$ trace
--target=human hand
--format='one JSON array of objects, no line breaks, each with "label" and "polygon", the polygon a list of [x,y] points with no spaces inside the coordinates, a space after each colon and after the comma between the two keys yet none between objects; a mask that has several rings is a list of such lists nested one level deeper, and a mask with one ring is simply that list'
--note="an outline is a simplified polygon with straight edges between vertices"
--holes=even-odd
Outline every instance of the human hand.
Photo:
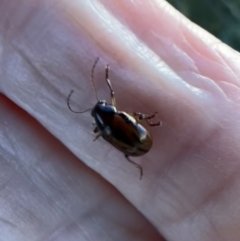
[{"label": "human hand", "polygon": [[[149,1],[66,1],[26,0],[21,2],[12,0],[0,3],[0,23],[2,35],[1,76],[0,92],[2,92],[0,114],[1,122],[0,197],[0,240],[30,241],[35,240],[179,240],[189,241],[196,240],[212,241],[217,240],[238,241],[240,236],[238,228],[240,219],[239,206],[239,192],[240,182],[238,173],[240,162],[238,151],[240,142],[238,129],[239,111],[239,54],[190,22],[164,2],[155,0]],[[154,143],[152,150],[147,154],[133,160],[142,165],[144,172],[143,181],[138,180],[139,171],[126,161],[123,155],[103,140],[93,141],[91,130],[92,117],[89,113],[79,115],[71,113],[67,107],[66,99],[71,89],[75,90],[72,100],[74,108],[85,109],[96,104],[90,80],[90,72],[96,56],[102,57],[95,71],[95,80],[100,98],[109,99],[109,92],[104,81],[104,66],[107,62],[111,68],[110,76],[115,92],[119,110],[149,113],[156,111],[163,124],[162,128],[148,128],[153,135]]]}]

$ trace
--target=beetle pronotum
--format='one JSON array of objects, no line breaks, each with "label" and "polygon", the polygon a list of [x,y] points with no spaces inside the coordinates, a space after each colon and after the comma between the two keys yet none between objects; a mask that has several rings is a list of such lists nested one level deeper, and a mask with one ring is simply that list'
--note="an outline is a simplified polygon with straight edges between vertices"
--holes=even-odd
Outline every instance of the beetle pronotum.
[{"label": "beetle pronotum", "polygon": [[159,126],[161,122],[153,123],[148,120],[155,118],[157,112],[150,115],[144,114],[138,112],[134,112],[131,114],[122,111],[118,111],[116,107],[116,103],[115,96],[109,77],[109,65],[105,65],[105,79],[108,86],[110,90],[111,100],[111,105],[104,100],[99,100],[96,89],[93,76],[96,65],[100,58],[97,58],[94,63],[92,68],[91,75],[91,79],[93,86],[97,102],[94,107],[83,111],[75,111],[71,108],[70,103],[70,99],[73,93],[73,89],[68,96],[67,103],[69,109],[74,113],[83,113],[91,110],[91,113],[94,119],[96,126],[94,130],[96,134],[95,140],[101,136],[108,142],[123,153],[128,161],[140,170],[140,179],[142,179],[143,174],[143,170],[141,166],[130,159],[129,156],[140,156],[145,154],[151,149],[152,143],[152,138],[150,134],[139,122],[143,120],[150,126]]}]

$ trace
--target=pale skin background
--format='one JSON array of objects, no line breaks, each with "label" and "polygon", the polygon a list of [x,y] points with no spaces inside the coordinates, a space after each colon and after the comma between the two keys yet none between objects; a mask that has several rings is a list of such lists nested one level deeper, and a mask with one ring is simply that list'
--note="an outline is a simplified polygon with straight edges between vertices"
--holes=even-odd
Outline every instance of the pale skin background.
[{"label": "pale skin background", "polygon": [[[0,2],[0,43],[1,59],[0,72],[0,182],[0,241],[56,241],[129,240],[205,241],[240,241],[240,236],[240,130],[239,126],[240,112],[239,54],[185,18],[164,1],[156,0],[145,1],[141,0],[68,0],[64,1],[30,0],[6,0]],[[155,142],[152,149],[147,155],[133,159],[142,165],[144,170],[143,181],[139,180],[139,171],[126,161],[121,153],[100,138],[93,143],[92,120],[90,113],[79,115],[70,112],[66,104],[66,99],[71,89],[75,90],[72,100],[72,107],[79,110],[91,107],[96,102],[89,77],[92,65],[97,56],[101,57],[95,72],[98,93],[101,98],[109,100],[109,91],[104,81],[104,65],[109,64],[111,68],[110,76],[116,95],[118,108],[127,111],[139,111],[149,114],[158,110],[158,117],[163,123],[162,128],[150,128]]]}]

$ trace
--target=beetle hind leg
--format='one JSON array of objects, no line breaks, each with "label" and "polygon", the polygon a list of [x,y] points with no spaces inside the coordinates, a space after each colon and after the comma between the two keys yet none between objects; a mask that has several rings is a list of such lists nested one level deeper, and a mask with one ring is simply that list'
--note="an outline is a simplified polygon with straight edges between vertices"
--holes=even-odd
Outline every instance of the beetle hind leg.
[{"label": "beetle hind leg", "polygon": [[138,112],[134,112],[133,114],[135,118],[136,116],[138,121],[145,120],[148,125],[151,126],[161,126],[162,124],[163,123],[159,121],[157,122],[153,122],[148,120],[155,118],[153,117],[156,117],[157,113],[158,112],[155,112],[151,115],[143,114]]},{"label": "beetle hind leg", "polygon": [[134,165],[134,166],[140,170],[140,181],[142,178],[143,174],[143,170],[141,166],[141,165],[138,164],[131,160],[128,155],[125,155],[125,157],[127,160],[129,162]]}]

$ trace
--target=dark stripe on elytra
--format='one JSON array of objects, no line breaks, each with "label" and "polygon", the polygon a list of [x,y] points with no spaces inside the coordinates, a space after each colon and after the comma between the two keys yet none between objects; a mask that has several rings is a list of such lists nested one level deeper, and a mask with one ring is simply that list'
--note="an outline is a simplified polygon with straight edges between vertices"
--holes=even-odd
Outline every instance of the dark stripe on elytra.
[{"label": "dark stripe on elytra", "polygon": [[132,125],[133,127],[135,123],[132,122],[132,120],[130,120],[126,114],[122,113],[118,113],[118,115],[122,117],[125,121],[126,122]]},{"label": "dark stripe on elytra", "polygon": [[133,146],[137,143],[139,143],[139,139],[137,134],[136,136],[135,130],[133,131],[130,132],[132,133],[127,133],[123,131],[120,131],[112,129],[112,136],[119,141],[124,143],[130,146]]}]

